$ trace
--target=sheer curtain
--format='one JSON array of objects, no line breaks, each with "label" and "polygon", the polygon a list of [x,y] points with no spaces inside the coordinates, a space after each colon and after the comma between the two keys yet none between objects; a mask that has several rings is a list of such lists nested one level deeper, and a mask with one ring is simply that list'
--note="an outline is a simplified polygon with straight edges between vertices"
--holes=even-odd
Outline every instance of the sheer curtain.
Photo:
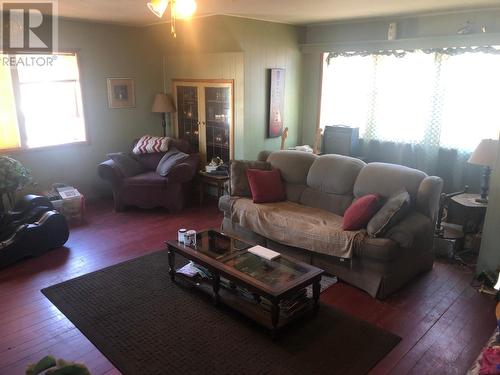
[{"label": "sheer curtain", "polygon": [[500,126],[500,51],[493,47],[475,48],[455,48],[432,50],[361,52],[324,55],[320,126],[345,125],[359,127],[364,146],[362,152],[371,161],[394,162],[422,169],[429,173],[444,175],[449,189],[460,188],[467,173],[474,175],[473,181],[478,171],[464,171],[467,155],[485,138],[498,139]]}]

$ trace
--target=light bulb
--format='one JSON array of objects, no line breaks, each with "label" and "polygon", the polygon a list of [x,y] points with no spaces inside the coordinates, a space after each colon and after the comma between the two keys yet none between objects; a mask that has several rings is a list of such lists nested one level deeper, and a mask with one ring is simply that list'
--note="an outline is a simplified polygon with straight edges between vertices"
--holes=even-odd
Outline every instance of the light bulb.
[{"label": "light bulb", "polygon": [[176,18],[188,18],[192,16],[196,10],[197,6],[197,5],[195,0],[174,0],[175,8],[175,12]]}]

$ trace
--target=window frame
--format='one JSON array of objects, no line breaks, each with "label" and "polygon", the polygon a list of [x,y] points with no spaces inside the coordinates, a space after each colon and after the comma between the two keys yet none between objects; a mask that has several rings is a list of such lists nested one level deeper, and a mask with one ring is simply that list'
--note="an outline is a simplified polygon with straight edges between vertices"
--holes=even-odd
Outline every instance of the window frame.
[{"label": "window frame", "polygon": [[321,137],[323,134],[324,130],[321,126],[322,97],[323,93],[323,85],[324,71],[324,67],[325,61],[324,56],[326,52],[321,52],[319,56],[319,77],[317,103],[317,115],[316,126],[314,138],[315,140],[319,130],[321,130]]},{"label": "window frame", "polygon": [[[55,55],[68,55],[75,56],[77,64],[81,93],[82,109],[82,113],[85,136],[85,141],[79,141],[60,144],[36,147],[27,147],[26,145],[27,137],[25,125],[25,120],[21,108],[21,93],[20,95],[21,84],[19,81],[18,72],[17,68],[12,69],[12,73],[13,89],[20,136],[21,147],[0,149],[0,153],[7,153],[12,154],[36,151],[42,151],[77,146],[88,146],[91,144],[90,139],[90,135],[86,119],[87,119],[86,102],[84,92],[84,83],[83,74],[80,61],[80,49],[71,49],[69,50],[62,50],[52,54]],[[27,52],[22,54],[29,54],[40,55],[40,53],[32,52]],[[0,49],[0,55],[5,53]],[[9,55],[7,52],[5,55]]]}]

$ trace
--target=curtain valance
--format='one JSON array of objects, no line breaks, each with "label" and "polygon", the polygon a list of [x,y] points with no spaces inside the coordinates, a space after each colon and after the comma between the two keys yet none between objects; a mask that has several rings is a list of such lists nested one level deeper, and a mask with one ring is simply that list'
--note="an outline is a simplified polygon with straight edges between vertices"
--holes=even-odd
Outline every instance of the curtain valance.
[{"label": "curtain valance", "polygon": [[408,53],[421,52],[428,54],[436,54],[453,56],[468,53],[477,53],[500,54],[500,46],[471,46],[469,47],[453,47],[439,48],[417,49],[403,49],[387,50],[365,51],[352,51],[332,52],[328,53],[326,60],[327,64],[329,65],[332,58],[339,57],[368,56],[394,56],[400,58],[405,57]]}]

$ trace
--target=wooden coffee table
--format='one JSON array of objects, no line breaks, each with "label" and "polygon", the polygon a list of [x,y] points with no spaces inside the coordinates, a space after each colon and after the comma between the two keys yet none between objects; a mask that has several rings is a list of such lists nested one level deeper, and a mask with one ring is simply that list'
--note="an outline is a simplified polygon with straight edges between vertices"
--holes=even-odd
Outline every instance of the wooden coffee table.
[{"label": "wooden coffee table", "polygon": [[[240,239],[226,235],[216,230],[207,230],[197,234],[197,247],[186,246],[176,241],[168,241],[167,245],[169,257],[169,271],[172,282],[181,279],[210,294],[215,304],[222,303],[229,306],[271,330],[275,339],[278,330],[307,313],[315,314],[318,310],[319,306],[320,283],[323,270],[283,255],[273,260],[266,260],[247,251],[252,245]],[[191,278],[175,271],[175,254],[181,255],[208,270],[210,274],[209,278]],[[312,298],[306,297],[305,288],[312,284]]]}]

